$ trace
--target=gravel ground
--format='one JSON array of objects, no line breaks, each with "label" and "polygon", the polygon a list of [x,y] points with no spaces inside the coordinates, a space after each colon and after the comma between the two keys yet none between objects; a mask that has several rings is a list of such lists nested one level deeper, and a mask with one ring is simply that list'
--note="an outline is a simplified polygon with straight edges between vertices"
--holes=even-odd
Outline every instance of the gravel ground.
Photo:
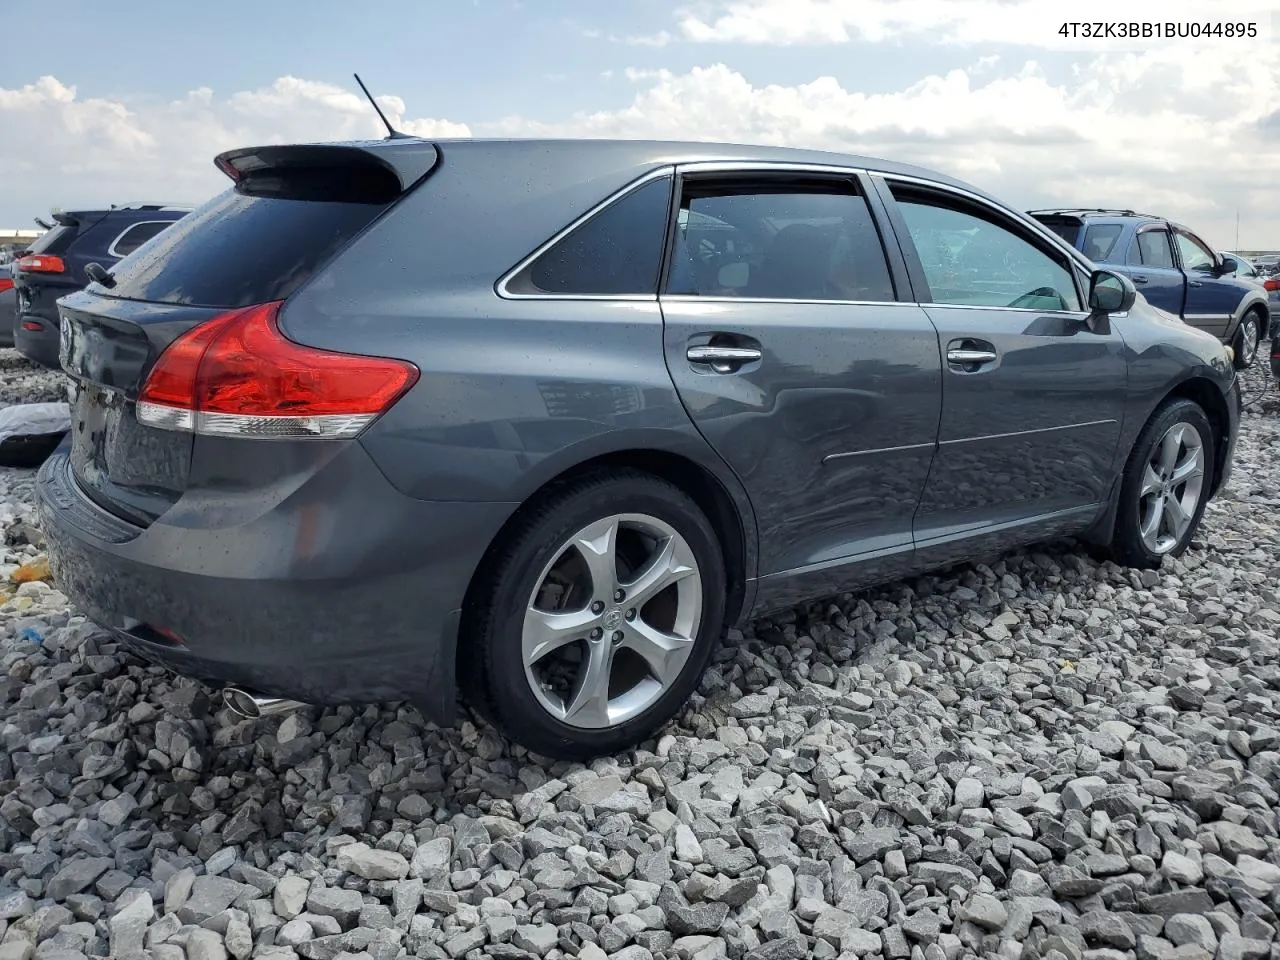
[{"label": "gravel ground", "polygon": [[[719,655],[695,702],[656,744],[584,767],[541,762],[471,725],[440,732],[407,708],[314,710],[247,724],[216,710],[199,687],[128,657],[42,581],[0,588],[0,957],[60,960],[84,955],[165,960],[372,957],[742,960],[854,957],[1027,960],[1279,960],[1280,848],[1276,811],[1280,781],[1280,410],[1247,415],[1231,488],[1209,508],[1198,548],[1154,574],[1100,565],[1066,546],[1028,552],[761,620]],[[0,583],[38,560],[29,471],[0,471]],[[5,403],[58,392],[46,374],[24,376],[0,353]]]}]

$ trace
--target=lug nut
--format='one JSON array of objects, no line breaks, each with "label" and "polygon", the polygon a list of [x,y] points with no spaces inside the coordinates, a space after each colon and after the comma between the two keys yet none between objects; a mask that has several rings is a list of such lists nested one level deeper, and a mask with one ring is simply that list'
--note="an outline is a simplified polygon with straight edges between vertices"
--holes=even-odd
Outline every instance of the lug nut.
[{"label": "lug nut", "polygon": [[625,617],[627,621],[633,621],[636,617],[636,610],[633,608],[626,611]]},{"label": "lug nut", "polygon": [[603,634],[603,630],[599,627],[595,627],[591,632],[589,637],[593,640],[599,640]]},{"label": "lug nut", "polygon": [[596,601],[591,604],[591,611],[597,615],[604,611],[605,604],[601,601]]},{"label": "lug nut", "polygon": [[623,639],[624,634],[620,631],[614,631],[612,638],[614,643],[620,643]]},{"label": "lug nut", "polygon": [[625,591],[620,588],[616,590],[614,597],[615,602],[622,602],[626,597]]}]

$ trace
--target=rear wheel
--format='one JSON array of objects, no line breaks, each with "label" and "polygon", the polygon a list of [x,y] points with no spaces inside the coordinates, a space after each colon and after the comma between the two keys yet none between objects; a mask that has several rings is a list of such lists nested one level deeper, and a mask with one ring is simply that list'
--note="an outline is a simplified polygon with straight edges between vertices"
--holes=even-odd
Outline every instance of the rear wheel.
[{"label": "rear wheel", "polygon": [[1123,478],[1111,553],[1117,563],[1144,568],[1158,568],[1166,556],[1177,556],[1184,552],[1198,528],[1211,491],[1215,466],[1212,428],[1202,408],[1191,400],[1179,399],[1168,402],[1158,410],[1142,432],[1131,453]]},{"label": "rear wheel", "polygon": [[1252,367],[1256,359],[1261,339],[1262,319],[1257,312],[1250,310],[1242,319],[1236,335],[1234,347],[1235,358],[1234,363],[1236,369],[1243,370]]},{"label": "rear wheel", "polygon": [[465,695],[505,736],[540,754],[558,759],[581,760],[633,747],[674,716],[695,688],[722,628],[725,592],[724,563],[715,532],[696,504],[675,485],[640,472],[624,471],[594,475],[572,483],[531,509],[482,574],[484,581],[469,606],[461,669]]}]

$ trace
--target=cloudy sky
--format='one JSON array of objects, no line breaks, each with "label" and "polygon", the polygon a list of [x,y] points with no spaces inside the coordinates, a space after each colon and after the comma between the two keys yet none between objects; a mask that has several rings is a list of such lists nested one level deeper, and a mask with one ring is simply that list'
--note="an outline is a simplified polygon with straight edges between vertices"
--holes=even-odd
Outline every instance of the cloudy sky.
[{"label": "cloudy sky", "polygon": [[[63,0],[57,5],[6,3],[0,22],[0,227],[26,227],[51,208],[145,199],[200,201],[227,185],[210,160],[222,149],[258,143],[377,136],[381,128],[349,76],[358,70],[402,129],[426,136],[569,135],[713,139],[827,148],[920,163],[971,181],[1024,208],[1062,204],[1134,207],[1184,220],[1220,248],[1280,248],[1280,17],[1274,0],[1205,3],[1201,0],[1075,0],[1067,5],[1035,0],[461,0],[277,0],[245,5],[164,0]],[[1256,38],[1097,40],[1060,36],[1064,13],[1078,20],[1171,21],[1257,23]]]}]

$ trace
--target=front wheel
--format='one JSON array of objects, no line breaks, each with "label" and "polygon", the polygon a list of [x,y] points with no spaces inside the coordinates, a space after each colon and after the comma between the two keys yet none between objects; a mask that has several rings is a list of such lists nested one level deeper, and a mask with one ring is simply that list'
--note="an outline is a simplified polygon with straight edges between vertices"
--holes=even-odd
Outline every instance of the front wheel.
[{"label": "front wheel", "polygon": [[1168,402],[1158,410],[1141,433],[1129,457],[1122,480],[1119,508],[1110,552],[1118,563],[1141,568],[1158,568],[1166,556],[1178,556],[1184,552],[1198,528],[1209,497],[1215,470],[1213,430],[1202,408],[1191,400],[1179,399]]},{"label": "front wheel", "polygon": [[1236,335],[1234,347],[1235,358],[1234,365],[1236,369],[1243,370],[1252,367],[1256,359],[1261,339],[1261,323],[1256,312],[1250,311],[1242,319]]},{"label": "front wheel", "polygon": [[465,697],[508,738],[543,756],[567,760],[583,760],[633,747],[674,716],[694,690],[722,629],[726,581],[721,551],[715,532],[698,506],[675,485],[637,471],[615,471],[576,480],[529,510],[486,568],[468,611],[460,664]]}]

